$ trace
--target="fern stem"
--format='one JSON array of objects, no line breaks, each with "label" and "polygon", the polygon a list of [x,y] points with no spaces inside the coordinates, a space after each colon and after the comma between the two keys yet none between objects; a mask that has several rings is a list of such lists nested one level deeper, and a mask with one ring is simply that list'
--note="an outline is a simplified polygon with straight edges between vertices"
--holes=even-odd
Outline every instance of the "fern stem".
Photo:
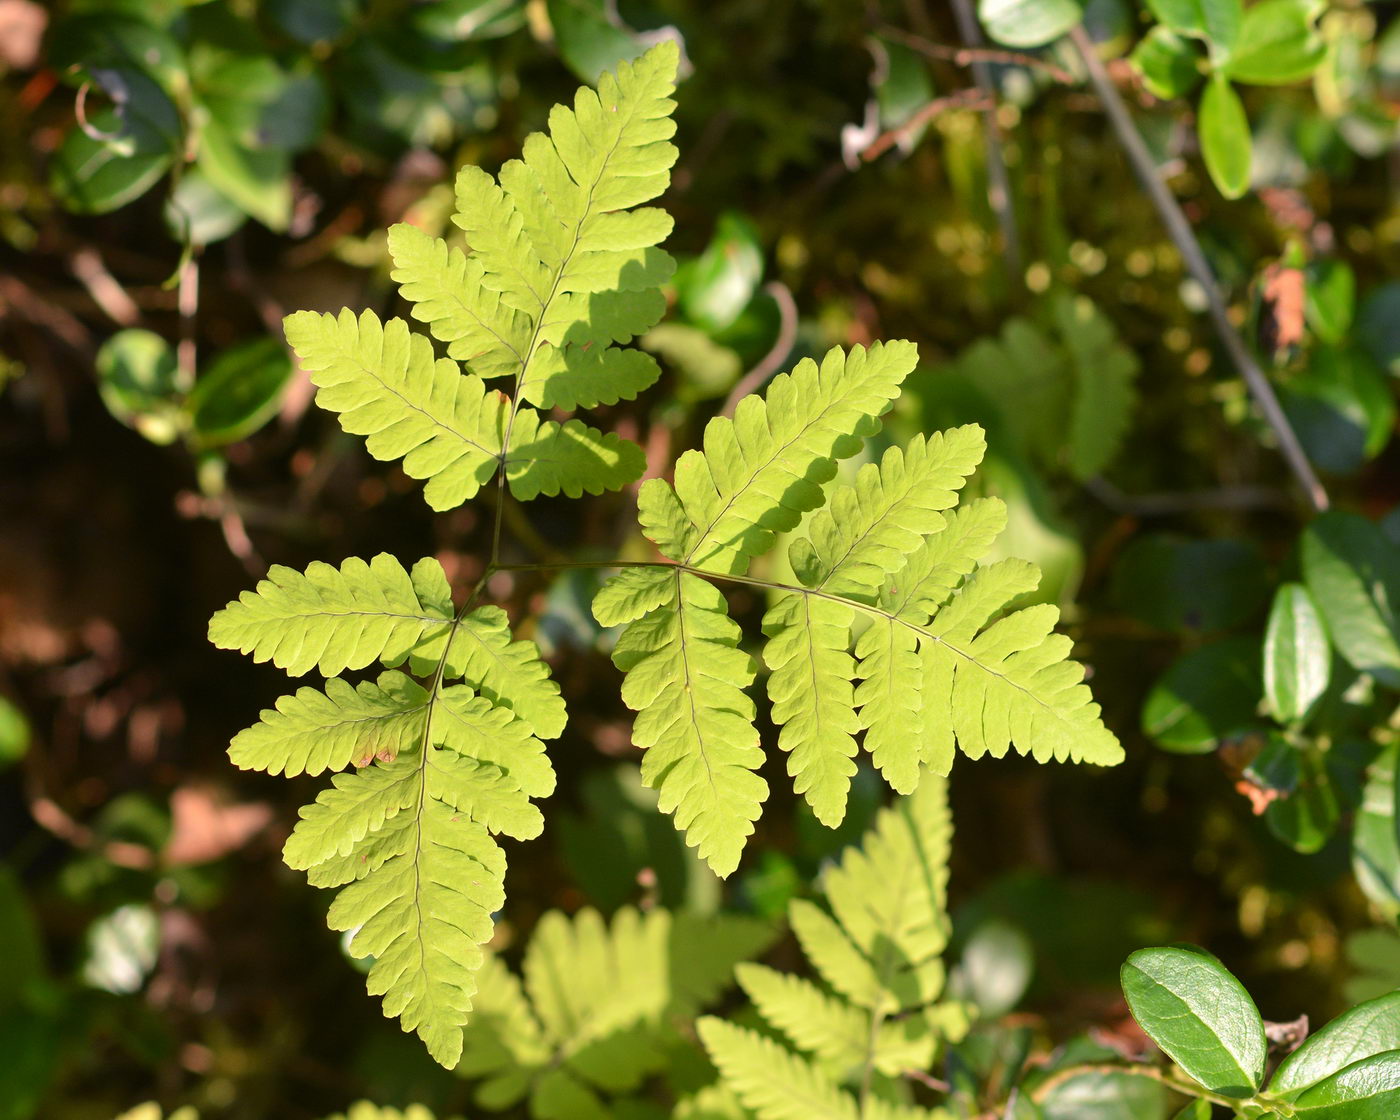
[{"label": "fern stem", "polygon": [[1313,469],[1268,380],[1232,322],[1217,280],[1181,207],[1158,175],[1157,167],[1083,25],[1071,29],[1069,37],[1087,69],[1088,75],[1129,161],[1193,277],[1205,293],[1210,315],[1221,343],[1242,376],[1261,414],[1276,436],[1280,450],[1316,513],[1329,507],[1328,495]]}]

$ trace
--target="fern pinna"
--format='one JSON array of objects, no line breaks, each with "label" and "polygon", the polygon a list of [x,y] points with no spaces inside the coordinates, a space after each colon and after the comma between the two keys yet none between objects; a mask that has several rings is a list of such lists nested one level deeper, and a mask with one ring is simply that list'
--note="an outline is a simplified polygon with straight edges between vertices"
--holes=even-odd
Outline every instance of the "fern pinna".
[{"label": "fern pinna", "polygon": [[[534,134],[495,179],[473,166],[458,175],[456,222],[466,233],[468,252],[402,224],[389,231],[394,279],[445,355],[402,320],[299,312],[286,319],[286,333],[324,406],[379,459],[400,461],[435,510],[455,507],[494,482],[497,492],[492,552],[476,585],[458,606],[437,561],[421,559],[409,571],[388,555],[295,571],[281,567],[211,619],[210,640],[299,675],[315,668],[329,680],[282,698],[230,746],[236,765],[290,775],[335,772],[330,785],[303,811],[283,854],[317,886],[339,888],[329,925],[354,932],[350,952],[374,959],[367,985],[443,1065],[457,1064],[494,912],[502,906],[505,857],[494,836],[537,836],[555,778],[543,744],[564,729],[564,704],[535,645],[513,639],[503,610],[480,602],[492,573],[522,566],[500,560],[501,512],[506,499],[623,489],[644,472],[640,447],[574,419],[542,419],[539,409],[560,413],[635,397],[659,376],[654,359],[624,345],[659,321],[674,261],[657,246],[672,226],[663,210],[641,206],[669,184],[676,46],[663,43],[551,112],[548,134]],[[639,523],[661,558],[623,566],[599,591],[593,609],[601,625],[622,628],[614,652],[648,783],[715,872],[732,872],[767,792],[751,687],[758,670],[726,608],[722,585],[753,584],[772,596],[763,627],[771,709],[796,787],[827,825],[840,822],[860,740],[896,791],[913,792],[922,766],[946,773],[955,744],[971,757],[1008,751],[1111,765],[1122,751],[1100,720],[1051,606],[1006,609],[1037,582],[1035,567],[1018,561],[976,564],[1005,521],[995,498],[952,510],[984,447],[979,429],[969,426],[890,450],[838,486],[836,462],[859,453],[916,361],[912,344],[894,341],[804,361],[705,429],[703,448],[680,456],[673,483],[651,478],[639,490]],[[777,584],[749,568],[792,531],[789,551],[798,584]],[[382,674],[354,685],[340,675],[379,664]]]}]

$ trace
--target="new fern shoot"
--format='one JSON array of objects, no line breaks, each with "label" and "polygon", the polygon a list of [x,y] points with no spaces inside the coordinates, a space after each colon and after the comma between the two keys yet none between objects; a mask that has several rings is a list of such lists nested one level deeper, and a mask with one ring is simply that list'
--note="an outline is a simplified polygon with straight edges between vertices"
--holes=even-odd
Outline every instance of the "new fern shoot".
[{"label": "new fern shoot", "polygon": [[[521,567],[501,560],[501,507],[506,500],[620,490],[640,478],[646,461],[636,444],[561,414],[635,398],[660,376],[653,358],[626,345],[661,319],[674,260],[657,246],[672,229],[665,211],[642,205],[665,191],[677,149],[670,143],[677,48],[667,42],[582,90],[493,177],[473,166],[458,174],[456,223],[465,231],[466,251],[404,224],[389,230],[394,279],[428,334],[369,312],[289,315],[286,336],[317,387],[317,400],[379,460],[399,460],[435,510],[453,509],[491,485],[498,490],[491,552],[477,585],[458,603],[433,558],[406,568],[389,554],[296,572],[282,566],[211,619],[210,640],[299,675],[315,668],[327,681],[282,698],[230,746],[235,765],[289,775],[333,773],[330,784],[301,813],[283,855],[315,885],[338,889],[328,923],[354,932],[350,952],[374,959],[367,985],[444,1066],[456,1066],[507,869],[497,835],[529,839],[545,826],[538,805],[556,783],[545,745],[565,728],[563,699],[534,643],[514,640],[504,611],[482,601],[492,573]],[[985,450],[981,430],[970,425],[891,449],[838,485],[837,462],[860,453],[917,360],[911,342],[887,342],[803,361],[706,427],[702,446],[679,457],[671,481],[649,478],[638,492],[639,525],[659,557],[619,566],[593,602],[599,624],[622,629],[614,650],[647,784],[716,873],[733,872],[767,793],[753,687],[760,673],[727,609],[723,587],[748,583],[769,595],[762,650],[771,713],[795,788],[828,826],[840,822],[861,747],[897,792],[913,795],[925,769],[946,775],[955,751],[1116,764],[1123,751],[1101,720],[1051,606],[1008,607],[1038,582],[1035,566],[1014,559],[978,566],[1006,519],[994,497],[956,508],[958,492]],[[786,533],[797,584],[778,584],[749,570]],[[379,677],[352,682],[341,675],[378,665]]]}]

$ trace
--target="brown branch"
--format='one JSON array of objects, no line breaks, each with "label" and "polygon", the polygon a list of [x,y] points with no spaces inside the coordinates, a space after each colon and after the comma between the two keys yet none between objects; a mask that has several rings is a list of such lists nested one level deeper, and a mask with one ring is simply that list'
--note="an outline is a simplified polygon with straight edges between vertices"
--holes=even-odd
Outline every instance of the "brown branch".
[{"label": "brown branch", "polygon": [[1014,51],[987,48],[966,34],[959,19],[960,33],[971,46],[955,47],[933,42],[926,38],[890,25],[882,25],[876,28],[876,34],[895,40],[930,58],[951,63],[957,66],[975,68],[987,64],[1015,65],[1041,71],[1058,83],[1070,85],[1077,84],[1077,79],[1068,71],[1036,56]]},{"label": "brown branch", "polygon": [[763,288],[776,302],[780,315],[779,331],[774,343],[767,354],[734,385],[719,414],[728,417],[733,415],[741,399],[762,387],[779,369],[794,345],[798,324],[798,311],[792,294],[786,285],[779,281],[772,281]]},{"label": "brown branch", "polygon": [[873,161],[897,144],[906,136],[916,131],[935,117],[947,111],[955,109],[984,109],[993,105],[980,89],[973,88],[956,91],[946,96],[929,101],[899,125],[879,135],[859,153],[865,162]]}]

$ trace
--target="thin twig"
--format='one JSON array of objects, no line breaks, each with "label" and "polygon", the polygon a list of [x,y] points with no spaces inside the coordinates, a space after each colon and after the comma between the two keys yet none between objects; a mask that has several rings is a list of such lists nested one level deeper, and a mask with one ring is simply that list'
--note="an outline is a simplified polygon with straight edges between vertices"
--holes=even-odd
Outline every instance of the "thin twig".
[{"label": "thin twig", "polygon": [[[877,35],[895,40],[928,57],[962,67],[976,67],[980,64],[1014,65],[1041,71],[1058,83],[1072,85],[1078,82],[1070,72],[1036,56],[1014,51],[994,49],[982,46],[980,36],[974,39],[968,36],[959,17],[959,30],[966,42],[977,45],[954,47],[939,43],[890,25],[881,25],[876,28]],[[955,16],[960,5],[955,1]]]},{"label": "thin twig", "polygon": [[141,320],[140,308],[125,289],[108,270],[98,251],[89,245],[76,250],[69,258],[69,264],[72,272],[98,306],[113,322],[122,327],[132,327]]},{"label": "thin twig", "polygon": [[991,103],[980,89],[973,88],[956,91],[946,96],[930,100],[899,125],[879,135],[859,153],[865,162],[872,162],[908,135],[914,132],[938,115],[953,109],[987,108]]},{"label": "thin twig", "polygon": [[177,297],[177,308],[180,324],[180,335],[177,347],[177,373],[181,389],[187,392],[193,387],[196,375],[197,354],[196,327],[199,299],[199,268],[197,255],[191,251],[179,270]]},{"label": "thin twig", "polygon": [[[1011,196],[1009,176],[1003,150],[1000,129],[996,113],[996,89],[987,61],[974,61],[970,66],[976,86],[987,98],[990,103],[983,113],[989,200],[1002,234],[1003,250],[1010,281],[1014,285],[1022,275],[1022,256],[1016,218]],[[960,34],[969,47],[976,48],[982,45],[981,28],[970,0],[953,0],[953,10]]]},{"label": "thin twig", "polygon": [[741,399],[762,387],[779,369],[791,351],[795,342],[799,318],[795,300],[789,288],[779,280],[765,284],[764,291],[773,298],[779,310],[780,318],[779,330],[774,343],[767,354],[734,385],[719,414],[731,418]]},{"label": "thin twig", "polygon": [[1307,458],[1267,378],[1230,319],[1220,288],[1182,209],[1158,175],[1152,156],[1132,121],[1124,101],[1108,75],[1092,42],[1081,25],[1068,33],[1087,70],[1091,82],[1131,164],[1192,275],[1206,295],[1210,315],[1221,342],[1246,383],[1260,412],[1277,437],[1279,448],[1315,511],[1328,509],[1329,497]]}]

